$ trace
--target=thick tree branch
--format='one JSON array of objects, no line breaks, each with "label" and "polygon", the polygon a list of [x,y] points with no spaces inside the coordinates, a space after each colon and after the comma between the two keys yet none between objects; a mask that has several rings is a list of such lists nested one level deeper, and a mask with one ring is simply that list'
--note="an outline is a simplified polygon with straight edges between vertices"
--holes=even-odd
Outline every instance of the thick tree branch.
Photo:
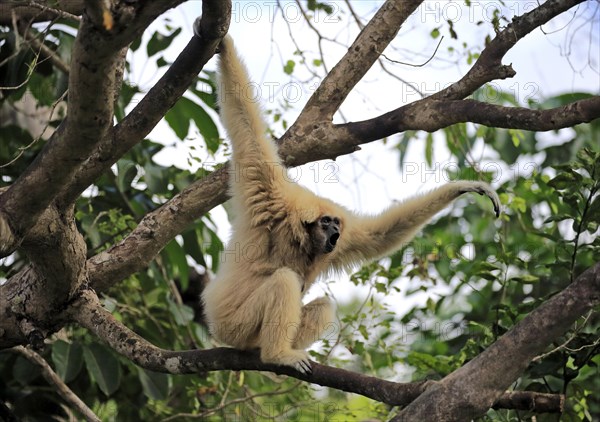
[{"label": "thick tree branch", "polygon": [[457,123],[471,122],[492,127],[506,128],[536,131],[544,131],[555,130],[589,122],[600,117],[600,96],[595,96],[571,103],[564,106],[546,110],[535,110],[519,107],[508,107],[471,100],[458,100],[442,101],[432,100],[414,103],[400,108],[372,119],[335,126],[343,132],[336,135],[337,142],[351,146],[380,139],[407,130],[422,130],[433,132]]},{"label": "thick tree branch", "polygon": [[[165,372],[175,374],[195,374],[200,372],[220,370],[254,370],[269,371],[277,374],[291,376],[304,381],[348,392],[353,392],[390,405],[405,405],[413,401],[434,383],[420,382],[401,384],[312,362],[312,374],[303,374],[287,367],[261,363],[257,352],[244,352],[229,348],[218,348],[206,350],[170,351],[156,347],[124,326],[102,307],[96,295],[90,290],[82,292],[81,298],[76,301],[71,312],[72,318],[80,324],[94,333],[116,351],[143,368],[158,372]],[[514,393],[503,394],[496,404],[500,406],[517,406],[509,408],[529,409],[538,412],[561,412],[562,396],[524,392]]]},{"label": "thick tree branch", "polygon": [[163,247],[195,220],[227,199],[227,187],[228,173],[224,167],[209,176],[194,183],[185,189],[160,208],[146,215],[135,230],[121,242],[105,251],[89,259],[87,264],[90,280],[90,285],[96,290],[101,291],[132,274],[145,268],[148,264],[160,251]]},{"label": "thick tree branch", "polygon": [[0,347],[9,347],[17,344],[30,343],[38,346],[48,333],[53,332],[62,322],[55,316],[63,311],[68,302],[86,279],[85,265],[86,261],[86,244],[75,223],[72,209],[63,212],[52,205],[41,214],[36,224],[28,233],[23,242],[23,248],[31,263],[0,286]]},{"label": "thick tree branch", "polygon": [[40,368],[42,375],[50,385],[56,389],[58,394],[72,407],[83,416],[87,421],[100,422],[100,420],[86,404],[67,386],[53,370],[47,362],[37,353],[22,346],[18,346],[12,349]]},{"label": "thick tree branch", "polygon": [[394,134],[408,130],[425,130],[431,132],[444,128],[456,123],[471,122],[497,127],[537,131],[555,130],[589,122],[600,117],[600,97],[595,96],[587,99],[580,100],[564,106],[546,110],[534,110],[518,107],[507,107],[470,100],[457,100],[443,101],[428,99],[415,102],[368,120],[335,125],[323,124],[299,142],[284,135],[278,152],[286,164],[295,166],[322,159],[334,159],[338,156],[354,152],[359,145],[375,141]]},{"label": "thick tree branch", "polygon": [[[78,168],[104,140],[108,130],[112,125],[114,97],[119,88],[116,74],[123,56],[120,50],[124,48],[136,37],[159,15],[183,0],[161,0],[150,2],[137,2],[133,5],[117,3],[118,10],[111,11],[115,16],[112,28],[105,28],[104,23],[94,21],[95,15],[84,14],[73,49],[69,80],[68,117],[53,134],[43,150],[28,168],[7,191],[0,196],[0,219],[6,220],[0,225],[4,231],[5,226],[10,228],[11,234],[0,240],[0,258],[12,252],[27,232],[64,186],[71,181]],[[94,4],[88,5],[91,13],[94,9]]]},{"label": "thick tree branch", "polygon": [[[115,87],[115,75],[114,68],[118,66],[118,51],[112,54],[106,54],[96,57],[94,47],[99,40],[98,30],[88,20],[84,18],[74,46],[71,71],[69,75],[69,91],[68,104],[69,116],[52,135],[45,147],[35,160],[19,178],[0,198],[0,212],[6,215],[14,234],[15,240],[20,241],[61,189],[62,185],[70,180],[79,164],[90,154],[101,138],[97,135],[103,135],[112,124],[113,102]],[[0,252],[0,257],[10,253],[16,245],[6,245]],[[94,92],[98,95],[89,96],[89,92]]]},{"label": "thick tree branch", "polygon": [[434,385],[401,412],[395,420],[399,421],[416,420],[456,421],[469,420],[485,413],[501,395],[508,386],[516,380],[535,356],[541,353],[557,338],[564,334],[576,320],[600,303],[600,262],[593,267],[587,270],[565,289],[548,300],[533,311],[493,344],[475,358]]},{"label": "thick tree branch", "polygon": [[74,200],[95,180],[124,154],[143,139],[152,130],[195,80],[198,74],[213,55],[221,39],[228,31],[231,14],[231,0],[203,0],[202,5],[202,17],[196,24],[202,36],[194,36],[167,71],[138,104],[116,127],[107,134],[107,139],[83,164],[61,196],[62,200],[68,203]]}]

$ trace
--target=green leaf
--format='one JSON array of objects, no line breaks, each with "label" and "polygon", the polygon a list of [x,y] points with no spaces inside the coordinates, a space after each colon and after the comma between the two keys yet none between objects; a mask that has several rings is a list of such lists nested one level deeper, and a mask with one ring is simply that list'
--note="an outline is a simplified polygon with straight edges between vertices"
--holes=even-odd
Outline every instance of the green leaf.
[{"label": "green leaf", "polygon": [[214,110],[217,110],[217,95],[213,92],[207,92],[192,88],[190,90],[202,101],[210,108]]},{"label": "green leaf", "polygon": [[321,10],[325,11],[328,14],[332,14],[334,11],[333,7],[329,4],[328,3],[320,2],[316,0],[307,0],[307,8],[312,11],[316,11]]},{"label": "green leaf", "polygon": [[140,47],[142,39],[141,35],[140,37],[138,37],[131,43],[130,48],[131,51],[135,51]]},{"label": "green leaf", "polygon": [[189,131],[190,121],[194,121],[208,148],[211,152],[215,153],[220,145],[218,128],[208,113],[200,105],[185,97],[182,97],[169,112],[165,115],[165,119],[170,126],[179,138],[183,140],[187,137]]},{"label": "green leaf", "polygon": [[108,396],[114,393],[119,387],[121,380],[121,370],[118,359],[115,357],[110,349],[98,343],[94,343],[83,347],[83,354],[87,370],[93,380],[104,394]]},{"label": "green leaf", "polygon": [[165,115],[165,120],[173,130],[179,139],[185,139],[189,132],[190,120],[189,114],[186,109],[189,100],[183,96]]},{"label": "green leaf", "polygon": [[430,34],[432,38],[436,39],[440,36],[440,32],[439,27],[433,29]]},{"label": "green leaf", "polygon": [[539,282],[539,277],[532,275],[525,275],[521,276],[511,277],[510,281],[522,284],[533,284]]},{"label": "green leaf", "polygon": [[433,162],[433,135],[430,133],[428,133],[426,139],[425,152],[425,156],[427,165],[431,167]]},{"label": "green leaf", "polygon": [[156,59],[156,64],[158,68],[163,67],[169,65],[170,63],[165,60],[164,57],[161,56]]},{"label": "green leaf", "polygon": [[171,264],[176,270],[170,277],[179,277],[180,285],[182,286],[183,290],[187,290],[189,283],[189,267],[186,258],[186,253],[176,240],[172,240],[172,241],[168,243],[164,249]]},{"label": "green leaf", "polygon": [[458,39],[458,36],[454,28],[454,25],[452,20],[447,20],[447,22],[449,26],[449,28],[448,28],[451,38],[456,39]]},{"label": "green leaf", "polygon": [[352,349],[352,353],[356,355],[361,356],[365,353],[365,347],[364,343],[359,341],[355,341],[353,346]]},{"label": "green leaf", "polygon": [[571,170],[561,173],[554,178],[548,182],[548,185],[558,190],[568,189],[572,189],[582,178],[577,172]]},{"label": "green leaf", "polygon": [[149,41],[146,48],[148,57],[150,57],[159,52],[164,50],[168,48],[177,35],[182,31],[182,28],[178,28],[169,35],[164,35],[158,32],[159,31],[155,32]]},{"label": "green leaf", "polygon": [[126,159],[122,159],[117,162],[118,177],[117,175],[117,185],[118,189],[122,192],[127,192],[130,190],[131,184],[137,175],[137,167],[135,163]]},{"label": "green leaf", "polygon": [[450,372],[451,368],[445,360],[448,359],[444,356],[433,356],[425,353],[415,352],[410,352],[407,358],[408,363],[422,370],[432,369],[439,374],[444,375]]},{"label": "green leaf", "polygon": [[284,71],[287,75],[291,75],[293,73],[295,66],[295,62],[292,60],[288,60],[285,65],[283,69]]},{"label": "green leaf", "polygon": [[207,267],[200,245],[198,237],[201,230],[201,228],[197,230],[195,229],[189,230],[181,234],[183,238],[184,243],[184,247],[187,254],[193,258],[197,263],[205,267]]},{"label": "green leaf", "polygon": [[19,356],[14,363],[10,369],[12,370],[12,378],[22,385],[25,386],[32,382],[34,380],[39,377],[40,373],[39,368],[28,360],[23,357]]},{"label": "green leaf", "polygon": [[79,343],[68,343],[58,339],[52,346],[52,352],[51,357],[55,367],[55,371],[64,382],[70,382],[77,376],[83,366],[83,349]]},{"label": "green leaf", "polygon": [[169,184],[168,175],[165,173],[164,168],[149,161],[144,166],[144,180],[147,185],[150,192],[155,193],[164,193],[168,192],[168,182]]},{"label": "green leaf", "polygon": [[520,213],[525,213],[527,209],[527,204],[525,200],[523,198],[519,197],[514,197],[512,201],[508,204],[510,208]]},{"label": "green leaf", "polygon": [[176,323],[181,326],[185,326],[192,321],[194,317],[194,313],[193,309],[186,305],[181,304],[181,305],[172,300],[170,297],[167,297],[167,301],[169,310],[175,319]]},{"label": "green leaf", "polygon": [[514,129],[509,129],[509,134],[510,134],[513,145],[518,148],[519,147],[524,136],[523,131]]},{"label": "green leaf", "polygon": [[557,214],[551,216],[544,221],[544,223],[548,223],[558,221],[569,220],[573,219],[573,216],[569,214]]},{"label": "green leaf", "polygon": [[358,329],[361,334],[365,340],[368,340],[369,336],[369,334],[367,329],[363,324],[359,325]]},{"label": "green leaf", "polygon": [[387,293],[388,289],[386,284],[385,283],[377,282],[375,284],[376,291],[379,293]]},{"label": "green leaf", "polygon": [[208,149],[211,153],[215,153],[218,149],[221,143],[218,129],[212,118],[210,116],[202,107],[198,106],[194,111],[196,112],[192,117],[198,129],[201,134]]},{"label": "green leaf", "polygon": [[166,400],[169,392],[169,378],[167,374],[150,371],[138,367],[138,377],[142,386],[145,395],[149,398],[155,400]]}]

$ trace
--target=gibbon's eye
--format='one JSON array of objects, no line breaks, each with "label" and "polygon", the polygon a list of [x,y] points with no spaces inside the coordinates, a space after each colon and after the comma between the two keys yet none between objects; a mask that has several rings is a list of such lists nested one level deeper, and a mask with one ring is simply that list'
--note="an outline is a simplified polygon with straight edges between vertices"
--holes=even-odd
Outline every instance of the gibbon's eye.
[{"label": "gibbon's eye", "polygon": [[340,220],[338,218],[334,218],[333,220],[334,224],[338,225],[340,224]]},{"label": "gibbon's eye", "polygon": [[330,224],[332,220],[331,217],[327,216],[323,216],[325,217],[322,217],[321,222],[324,224]]}]

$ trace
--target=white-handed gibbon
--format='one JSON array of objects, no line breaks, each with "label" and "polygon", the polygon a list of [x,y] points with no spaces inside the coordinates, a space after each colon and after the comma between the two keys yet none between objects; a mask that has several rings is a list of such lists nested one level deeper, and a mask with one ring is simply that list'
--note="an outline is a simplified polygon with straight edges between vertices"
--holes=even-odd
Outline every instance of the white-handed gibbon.
[{"label": "white-handed gibbon", "polygon": [[227,35],[221,43],[219,57],[221,118],[232,144],[232,159],[229,171],[233,213],[232,236],[223,254],[216,278],[205,287],[202,297],[211,333],[218,340],[239,349],[259,348],[262,362],[291,366],[301,372],[311,371],[306,349],[334,322],[333,306],[327,298],[321,297],[303,306],[302,298],[319,275],[350,267],[388,254],[404,246],[426,222],[463,193],[474,192],[488,196],[492,200],[496,215],[499,211],[499,199],[490,186],[479,181],[458,181],[446,184],[428,193],[391,206],[379,215],[371,216],[359,215],[292,182],[278,156],[276,147],[267,135],[267,128],[255,99],[249,93],[250,84],[245,67],[238,57],[231,38]]}]

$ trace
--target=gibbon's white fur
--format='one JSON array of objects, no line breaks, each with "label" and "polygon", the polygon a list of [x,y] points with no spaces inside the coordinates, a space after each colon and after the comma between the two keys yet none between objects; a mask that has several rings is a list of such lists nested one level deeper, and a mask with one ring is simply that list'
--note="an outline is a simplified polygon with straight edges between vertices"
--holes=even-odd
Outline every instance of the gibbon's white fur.
[{"label": "gibbon's white fur", "polygon": [[240,349],[259,348],[262,362],[292,366],[300,372],[310,372],[310,364],[305,349],[315,342],[334,321],[333,306],[327,298],[321,297],[303,306],[302,298],[320,274],[351,267],[359,263],[386,255],[406,244],[425,223],[464,192],[475,192],[486,195],[492,200],[496,213],[500,210],[498,197],[489,185],[475,181],[458,181],[447,184],[428,193],[392,206],[377,216],[361,216],[290,181],[278,156],[275,145],[267,136],[267,129],[259,109],[248,90],[251,86],[245,67],[238,57],[231,38],[227,35],[222,41],[219,58],[221,119],[232,143],[232,157],[230,170],[230,189],[234,216],[232,237],[222,255],[221,266],[214,280],[208,284],[202,295],[206,315],[212,335],[220,341]]}]

